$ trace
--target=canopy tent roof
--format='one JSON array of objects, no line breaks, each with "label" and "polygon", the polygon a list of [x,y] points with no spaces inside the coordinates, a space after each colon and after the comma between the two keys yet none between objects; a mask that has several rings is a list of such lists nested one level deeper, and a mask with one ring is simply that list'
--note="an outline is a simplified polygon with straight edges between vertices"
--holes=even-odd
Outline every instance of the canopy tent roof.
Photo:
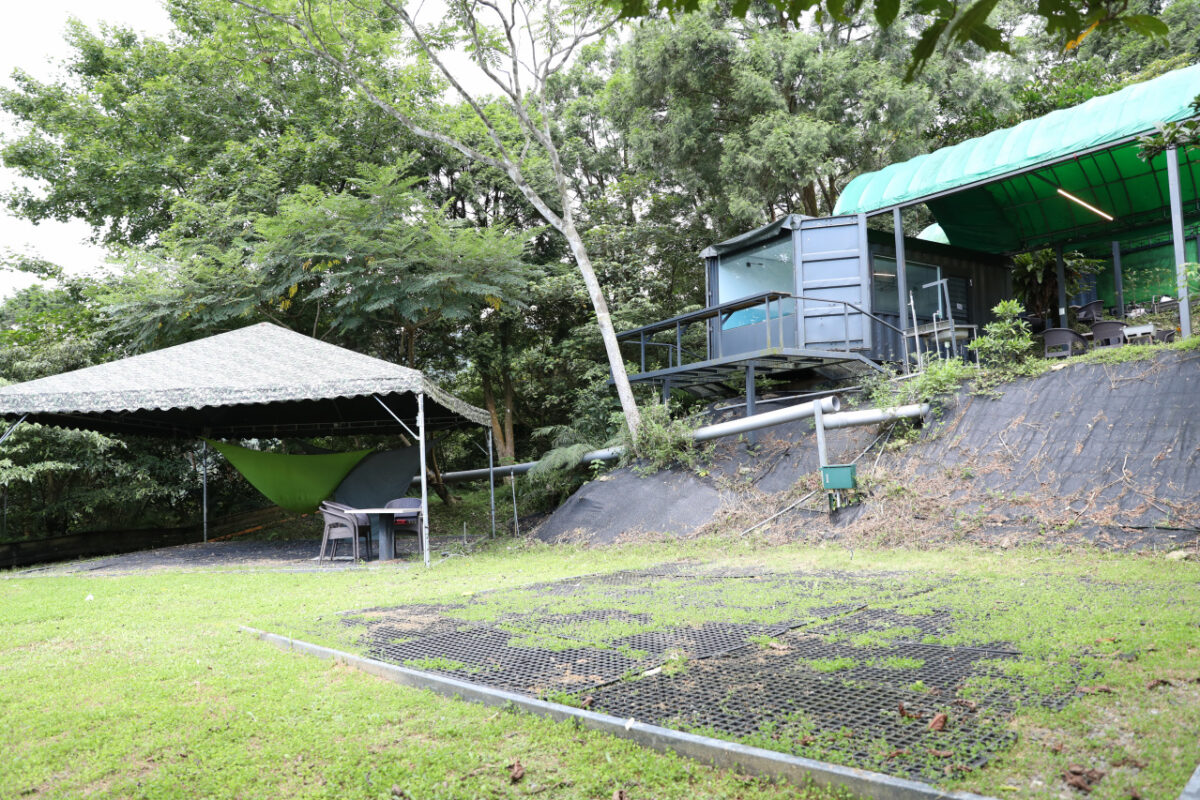
[{"label": "canopy tent roof", "polygon": [[173,347],[23,383],[0,387],[0,417],[13,418],[28,414],[28,422],[117,433],[172,437],[251,438],[362,433],[395,433],[403,429],[378,400],[411,425],[417,414],[416,394],[425,394],[426,427],[435,430],[489,422],[489,414],[444,392],[420,372],[342,348],[269,323],[262,323]]},{"label": "canopy tent roof", "polygon": [[[1200,65],[1194,65],[1086,102],[860,176],[850,182],[840,196],[834,214],[871,213],[898,206],[926,203],[953,245],[991,252],[1010,253],[1133,230],[1169,219],[1165,155],[1148,164],[1139,158],[1136,138],[1163,123],[1195,117],[1190,104],[1200,89]],[[1185,214],[1200,211],[1200,153],[1188,149],[1178,154]],[[1116,218],[1110,221],[1059,194],[1061,188]]]},{"label": "canopy tent roof", "polygon": [[739,251],[758,243],[774,239],[785,231],[789,231],[799,228],[799,215],[789,214],[774,220],[760,227],[705,248],[700,255],[704,258],[717,257],[732,252]]},{"label": "canopy tent roof", "polygon": [[943,244],[949,244],[949,240],[941,226],[936,223],[927,226],[918,233],[916,238],[923,241],[928,241]]}]

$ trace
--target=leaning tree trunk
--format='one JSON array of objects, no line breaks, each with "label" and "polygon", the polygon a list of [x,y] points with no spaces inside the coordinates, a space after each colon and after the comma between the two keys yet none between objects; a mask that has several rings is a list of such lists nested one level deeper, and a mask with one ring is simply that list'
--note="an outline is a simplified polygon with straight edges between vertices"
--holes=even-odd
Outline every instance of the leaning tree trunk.
[{"label": "leaning tree trunk", "polygon": [[606,301],[592,266],[586,247],[569,214],[565,214],[561,231],[567,240],[590,297],[605,347],[614,383],[630,432],[635,438],[640,428],[640,413],[633,395]]},{"label": "leaning tree trunk", "polygon": [[490,378],[484,372],[481,376],[481,381],[486,409],[489,413],[494,443],[501,464],[511,463],[515,457],[515,442],[512,436],[513,427],[512,420],[512,401],[507,401],[506,418],[502,420],[500,416]]}]

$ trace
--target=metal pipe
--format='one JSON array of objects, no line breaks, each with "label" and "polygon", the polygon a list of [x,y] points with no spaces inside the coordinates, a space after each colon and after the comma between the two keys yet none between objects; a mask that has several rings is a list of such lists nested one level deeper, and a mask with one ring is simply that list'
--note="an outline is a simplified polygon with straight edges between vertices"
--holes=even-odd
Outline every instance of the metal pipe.
[{"label": "metal pipe", "polygon": [[[836,413],[841,407],[840,399],[834,395],[802,404],[702,427],[693,432],[693,441],[700,442],[740,434],[806,418],[812,417],[818,404],[824,413]],[[496,467],[492,470],[485,468],[443,473],[443,481],[447,483],[467,481],[487,478],[491,474],[502,476],[525,474],[540,462],[535,461],[512,465]],[[587,452],[580,459],[580,464],[587,464],[593,461],[610,461],[619,458],[624,451],[623,447],[611,447]],[[826,427],[829,427],[829,420],[836,417],[826,417]]]},{"label": "metal pipe", "polygon": [[883,423],[902,419],[922,417],[930,412],[930,405],[925,403],[878,409],[866,409],[835,414],[823,417],[823,423],[826,430],[840,428]]},{"label": "metal pipe", "polygon": [[827,466],[827,454],[825,434],[825,427],[823,423],[823,414],[819,405],[815,406],[814,422],[818,451],[818,462],[821,467]]},{"label": "metal pipe", "polygon": [[837,396],[830,396],[807,403],[736,419],[699,428],[693,434],[693,441],[700,442],[735,435],[798,420],[813,417],[815,408],[819,403],[823,412],[834,413],[840,409],[841,403]]}]

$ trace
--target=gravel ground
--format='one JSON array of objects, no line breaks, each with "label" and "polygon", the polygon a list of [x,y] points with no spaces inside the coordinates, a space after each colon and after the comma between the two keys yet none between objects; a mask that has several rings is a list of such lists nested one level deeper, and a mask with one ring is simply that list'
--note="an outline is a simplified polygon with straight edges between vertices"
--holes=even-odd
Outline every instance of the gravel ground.
[{"label": "gravel ground", "polygon": [[[241,569],[279,571],[321,571],[345,569],[353,566],[348,559],[318,564],[316,560],[320,549],[320,539],[292,541],[219,541],[191,544],[41,566],[16,571],[11,575],[116,574],[168,571],[193,571]],[[418,561],[418,550],[415,538],[397,538],[396,546],[398,559],[390,562],[367,562],[371,566],[409,567]],[[457,545],[456,550],[461,549],[461,538],[435,539],[431,542],[432,558],[437,559],[450,546]]]}]

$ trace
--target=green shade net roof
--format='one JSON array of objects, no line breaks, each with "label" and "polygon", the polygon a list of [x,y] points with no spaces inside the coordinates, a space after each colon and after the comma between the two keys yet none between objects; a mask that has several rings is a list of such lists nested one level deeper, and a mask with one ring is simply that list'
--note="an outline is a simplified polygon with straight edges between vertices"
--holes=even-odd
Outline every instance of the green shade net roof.
[{"label": "green shade net roof", "polygon": [[941,226],[935,223],[926,227],[917,235],[917,239],[943,244],[949,244],[949,240]]},{"label": "green shade net roof", "polygon": [[[1194,65],[1068,108],[855,178],[841,194],[834,214],[869,213],[901,205],[925,202],[953,245],[997,253],[1019,252],[1053,244],[1110,236],[1158,224],[1169,217],[1165,154],[1148,164],[1140,159],[1135,136],[1153,131],[1160,123],[1191,118],[1195,113],[1189,105],[1200,90],[1200,65]],[[1200,154],[1193,149],[1178,153],[1184,215],[1199,213]],[[1058,194],[1059,187],[1115,217],[1111,222]]]},{"label": "green shade net roof", "polygon": [[280,507],[298,513],[314,512],[322,501],[329,497],[356,465],[372,452],[368,449],[341,453],[314,455],[300,455],[273,453],[253,450],[236,445],[205,439],[207,443],[219,452],[257,489],[266,497]]}]

